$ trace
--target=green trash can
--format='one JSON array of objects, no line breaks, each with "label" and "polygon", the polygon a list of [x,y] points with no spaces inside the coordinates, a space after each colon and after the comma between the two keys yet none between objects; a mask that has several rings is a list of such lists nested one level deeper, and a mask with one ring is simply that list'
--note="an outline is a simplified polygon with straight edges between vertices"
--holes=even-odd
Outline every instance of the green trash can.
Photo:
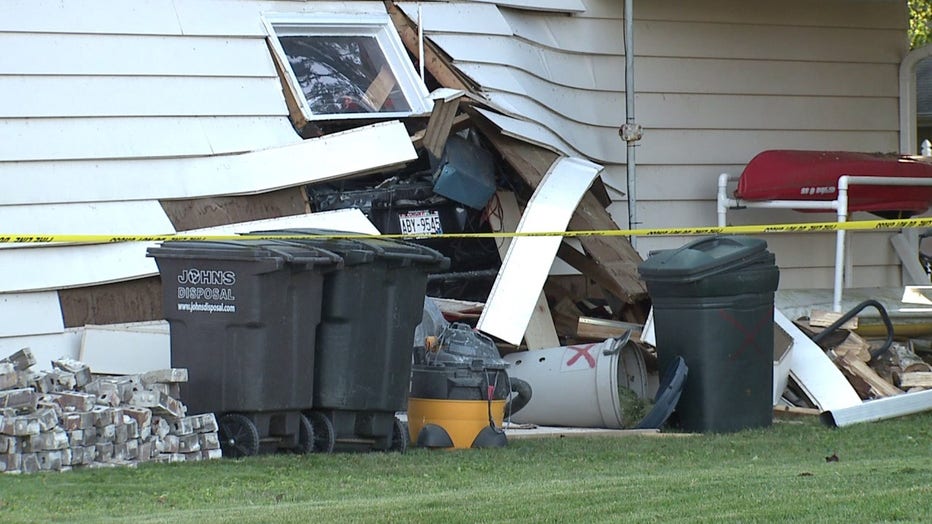
[{"label": "green trash can", "polygon": [[678,357],[682,357],[690,369],[674,418],[681,428],[688,431],[722,433],[738,431],[747,428],[766,427],[772,424],[774,294],[779,281],[779,270],[764,240],[740,236],[716,236],[693,241],[679,248],[652,253],[638,268],[652,301],[657,352],[661,369],[666,369]]},{"label": "green trash can", "polygon": [[[403,450],[407,445],[407,429],[394,413],[406,410],[410,381],[415,328],[422,320],[428,274],[448,268],[449,260],[437,251],[411,242],[379,238],[341,239],[310,237],[289,242],[317,247],[336,253],[344,259],[343,269],[326,274],[323,291],[321,321],[317,331],[314,368],[314,390],[313,409],[307,414],[313,423],[321,451]],[[273,231],[255,231],[251,235],[359,235],[349,232],[309,229],[290,229]]]},{"label": "green trash can", "polygon": [[171,366],[188,369],[189,381],[181,385],[181,396],[190,413],[212,412],[217,414],[224,456],[247,456],[260,452],[260,442],[268,444],[264,450],[292,449],[304,452],[312,451],[313,439],[310,423],[301,412],[313,403],[313,376],[303,371],[314,366],[316,332],[320,319],[324,273],[338,269],[343,260],[334,253],[307,246],[295,246],[273,241],[243,241],[230,242],[170,241],[148,249],[147,255],[156,259],[162,282],[163,313],[170,326]]}]

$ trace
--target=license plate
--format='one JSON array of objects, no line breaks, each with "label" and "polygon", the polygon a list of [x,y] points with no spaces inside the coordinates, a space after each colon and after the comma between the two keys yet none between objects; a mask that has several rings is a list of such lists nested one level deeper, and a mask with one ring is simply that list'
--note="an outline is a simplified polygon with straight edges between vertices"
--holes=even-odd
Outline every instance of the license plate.
[{"label": "license plate", "polygon": [[425,211],[413,211],[400,214],[399,217],[401,233],[407,235],[442,234],[442,228],[438,211],[423,210]]}]

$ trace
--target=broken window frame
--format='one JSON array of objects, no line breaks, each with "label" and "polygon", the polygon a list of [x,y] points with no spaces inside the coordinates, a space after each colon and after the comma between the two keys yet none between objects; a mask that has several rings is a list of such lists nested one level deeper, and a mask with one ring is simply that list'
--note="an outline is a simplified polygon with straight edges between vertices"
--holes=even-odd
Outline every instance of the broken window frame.
[{"label": "broken window frame", "polygon": [[[390,119],[426,115],[430,113],[433,104],[425,85],[415,70],[400,39],[387,13],[347,14],[325,13],[264,13],[262,19],[268,33],[268,42],[284,85],[305,122],[353,119]],[[342,113],[315,113],[305,95],[298,78],[279,39],[284,36],[300,36],[373,37],[393,75],[396,83],[409,107],[410,111]]]}]

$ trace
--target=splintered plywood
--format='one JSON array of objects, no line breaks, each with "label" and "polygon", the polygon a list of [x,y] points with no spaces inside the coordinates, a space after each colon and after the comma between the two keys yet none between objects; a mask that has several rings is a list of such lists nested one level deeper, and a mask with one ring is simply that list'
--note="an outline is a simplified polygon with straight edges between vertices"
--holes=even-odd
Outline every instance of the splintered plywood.
[{"label": "splintered plywood", "polygon": [[121,328],[98,326],[85,326],[78,359],[88,365],[95,373],[108,374],[134,374],[171,367],[171,359],[169,330],[166,326],[162,328]]},{"label": "splintered plywood", "polygon": [[[562,239],[562,236],[518,236],[512,240],[477,326],[479,330],[513,344],[520,344]],[[602,168],[596,164],[577,158],[561,158],[552,164],[532,196],[517,228],[518,233],[545,232],[561,232],[565,230],[578,204]]]}]

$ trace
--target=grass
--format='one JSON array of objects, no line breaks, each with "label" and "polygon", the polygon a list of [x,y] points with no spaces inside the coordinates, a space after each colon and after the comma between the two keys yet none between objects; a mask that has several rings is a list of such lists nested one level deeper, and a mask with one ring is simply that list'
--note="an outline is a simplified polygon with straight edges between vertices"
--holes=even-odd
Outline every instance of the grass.
[{"label": "grass", "polygon": [[584,437],[511,440],[506,448],[451,451],[409,450],[407,454],[379,453],[316,455],[279,455],[173,464],[143,464],[136,468],[81,469],[68,472],[0,476],[0,522],[275,522],[614,522],[627,521],[700,522],[769,522],[781,520],[820,522],[928,522],[932,516],[932,415],[926,414],[830,430],[813,419],[775,422],[774,427],[731,434],[678,437]]}]

